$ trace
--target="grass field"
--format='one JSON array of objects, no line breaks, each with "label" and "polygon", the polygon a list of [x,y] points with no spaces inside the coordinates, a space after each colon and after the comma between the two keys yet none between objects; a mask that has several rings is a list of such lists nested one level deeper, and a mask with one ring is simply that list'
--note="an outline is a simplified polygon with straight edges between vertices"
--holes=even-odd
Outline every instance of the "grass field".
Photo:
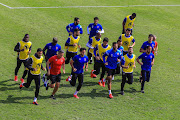
[{"label": "grass field", "polygon": [[[133,7],[111,8],[71,8],[21,9],[10,9],[1,5],[0,6],[0,53],[1,59],[0,78],[0,119],[3,120],[15,119],[19,120],[24,119],[42,119],[75,119],[80,120],[113,119],[121,119],[125,120],[140,119],[164,119],[162,120],[171,119],[177,120],[180,119],[180,86],[180,57],[179,52],[180,42],[179,38],[180,24],[180,7],[176,6],[162,7],[164,6],[154,7]],[[50,94],[51,96],[52,89],[50,89],[47,92],[41,83],[40,94],[38,99],[39,107],[32,104],[34,96],[35,85],[33,81],[29,89],[19,90],[20,79],[17,83],[13,81],[14,75],[14,69],[16,66],[16,57],[17,55],[13,50],[17,42],[21,40],[26,33],[30,34],[30,41],[32,41],[32,54],[34,54],[37,48],[41,47],[42,48],[51,41],[53,37],[58,37],[59,41],[58,43],[63,47],[65,42],[68,38],[68,34],[65,28],[68,24],[73,22],[73,18],[77,16],[80,18],[84,33],[81,36],[80,42],[81,46],[85,46],[88,40],[88,37],[86,29],[89,23],[92,23],[95,16],[98,16],[100,19],[99,23],[103,26],[105,33],[101,36],[110,38],[110,44],[118,39],[121,34],[122,28],[122,22],[125,16],[133,13],[134,11],[137,15],[133,35],[136,41],[136,44],[134,48],[134,55],[139,56],[139,49],[143,42],[147,40],[148,34],[152,33],[156,35],[159,46],[158,56],[155,56],[155,64],[152,69],[151,78],[150,82],[145,84],[145,94],[140,93],[140,84],[138,80],[140,73],[140,65],[136,64],[137,67],[134,71],[134,83],[131,85],[125,84],[125,95],[121,97],[120,92],[121,75],[116,75],[112,85],[113,99],[109,99],[107,86],[104,88],[97,85],[98,79],[94,79],[90,78],[90,71],[94,65],[89,65],[89,71],[84,73],[85,74],[83,86],[78,95],[79,95],[80,99],[76,99],[72,96],[76,88],[69,85],[65,80],[70,73],[70,65],[66,65],[66,74],[62,76],[61,84],[59,90],[56,95],[56,100],[49,99]],[[11,7],[40,7],[73,6],[112,6],[143,5],[180,5],[180,0],[147,0],[149,1],[141,0],[120,0],[111,0],[85,0],[87,1],[81,0],[77,1],[73,0],[66,1],[54,0],[55,1],[47,0],[1,0],[0,2]],[[24,68],[22,66],[19,72],[19,80]]]}]

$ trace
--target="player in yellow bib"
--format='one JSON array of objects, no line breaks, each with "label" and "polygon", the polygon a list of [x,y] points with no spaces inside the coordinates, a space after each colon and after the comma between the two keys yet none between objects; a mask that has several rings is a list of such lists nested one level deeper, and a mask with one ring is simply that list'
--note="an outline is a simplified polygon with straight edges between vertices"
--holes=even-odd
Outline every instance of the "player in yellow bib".
[{"label": "player in yellow bib", "polygon": [[134,13],[131,15],[126,16],[124,20],[123,21],[122,25],[123,27],[122,34],[125,34],[127,28],[130,28],[131,30],[131,36],[132,34],[132,30],[134,26],[134,22],[136,18],[136,13]]},{"label": "player in yellow bib", "polygon": [[[118,40],[121,40],[122,41],[122,45],[124,49],[123,50],[123,55],[127,54],[128,53],[128,49],[131,45],[132,48],[135,44],[135,40],[134,37],[130,35],[131,31],[129,27],[127,30],[126,28],[126,33],[121,35]],[[132,45],[130,44],[133,43]]]},{"label": "player in yellow bib", "polygon": [[[21,42],[20,40],[15,47],[14,50],[14,51],[18,52],[17,63],[17,65],[15,69],[15,74],[14,81],[18,81],[18,76],[17,76],[19,69],[20,68],[22,63],[24,64],[24,67],[26,63],[28,58],[29,58],[29,55],[31,52],[32,43],[29,41],[29,35],[27,34],[26,33],[24,37]],[[26,69],[25,69],[22,77],[21,80],[22,84],[24,81],[24,79],[27,74],[28,70]]]},{"label": "player in yellow bib", "polygon": [[107,37],[106,36],[103,40],[103,43],[98,45],[94,50],[94,54],[96,59],[96,61],[94,65],[94,70],[92,70],[91,75],[92,78],[98,77],[96,76],[100,73],[100,69],[102,68],[102,72],[98,83],[101,87],[102,85],[101,81],[102,82],[103,82],[105,73],[105,66],[103,60],[103,56],[106,51],[111,49],[111,47],[112,46],[108,45],[108,41],[109,41]]},{"label": "player in yellow bib", "polygon": [[[89,49],[88,50],[88,57],[90,61],[89,65],[90,64],[92,64],[92,56],[95,57],[94,54],[94,50],[97,46],[98,45],[100,44],[101,40],[101,33],[99,32],[95,34],[97,35],[91,38],[90,39],[86,45]],[[95,63],[95,58],[94,61]]]},{"label": "player in yellow bib", "polygon": [[30,57],[26,66],[29,70],[27,81],[27,83],[23,83],[20,85],[20,89],[25,86],[26,88],[30,88],[28,87],[30,86],[33,79],[34,79],[36,87],[35,95],[34,99],[33,104],[38,105],[37,100],[37,98],[39,94],[40,85],[41,73],[41,69],[45,71],[46,70],[42,65],[43,60],[42,53],[43,55],[43,50],[40,48],[38,48],[36,53]]},{"label": "player in yellow bib", "polygon": [[79,29],[75,29],[73,35],[70,35],[65,44],[65,49],[67,49],[66,55],[66,59],[65,64],[68,64],[71,58],[73,58],[76,54],[77,56],[77,52],[78,48],[80,48],[79,42],[80,38],[79,33],[80,35],[80,30]]},{"label": "player in yellow bib", "polygon": [[[124,57],[121,62],[122,68],[123,68],[122,71],[122,76],[121,91],[121,95],[124,95],[124,87],[126,82],[129,84],[132,84],[133,82],[133,68],[136,68],[135,63],[135,55],[133,53],[133,47],[129,47],[128,52],[125,56],[124,54]],[[128,77],[128,81],[126,81],[126,77],[127,79]]]}]

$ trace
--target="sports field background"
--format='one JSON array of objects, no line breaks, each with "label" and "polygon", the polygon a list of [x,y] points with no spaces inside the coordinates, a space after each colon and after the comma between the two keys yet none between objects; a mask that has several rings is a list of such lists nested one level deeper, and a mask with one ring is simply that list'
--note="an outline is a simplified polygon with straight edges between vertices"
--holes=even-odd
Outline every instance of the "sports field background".
[{"label": "sports field background", "polygon": [[[16,120],[25,119],[83,119],[95,120],[98,119],[122,119],[127,120],[138,119],[180,119],[179,110],[180,112],[180,91],[179,87],[180,83],[180,57],[179,52],[180,42],[179,38],[180,24],[180,6],[172,6],[166,7],[162,6],[156,7],[142,7],[144,6],[136,7],[108,8],[45,8],[47,9],[39,8],[35,9],[31,8],[27,9],[10,9],[1,5],[0,6],[0,61],[1,59],[0,68],[0,119],[18,119]],[[136,41],[136,44],[134,48],[134,53],[136,56],[140,56],[139,49],[143,42],[147,40],[148,34],[152,33],[156,35],[158,44],[159,45],[158,56],[155,56],[155,64],[152,69],[151,78],[150,82],[145,84],[145,94],[140,93],[140,84],[138,80],[140,72],[140,65],[136,64],[137,67],[134,71],[134,83],[131,85],[125,84],[125,95],[121,97],[120,92],[121,75],[116,75],[112,85],[113,99],[109,99],[107,85],[105,88],[101,87],[97,84],[99,77],[95,79],[90,78],[90,72],[93,65],[89,65],[89,71],[85,72],[84,83],[78,95],[79,95],[80,99],[76,99],[72,96],[76,88],[71,86],[65,80],[70,74],[70,65],[66,65],[66,74],[62,76],[61,84],[59,90],[56,95],[56,101],[49,98],[53,89],[46,91],[41,81],[40,95],[38,99],[39,107],[32,104],[34,96],[35,85],[33,81],[29,89],[19,90],[20,78],[22,76],[23,68],[22,66],[19,72],[19,82],[13,82],[14,74],[14,69],[16,66],[16,58],[17,54],[13,51],[15,45],[23,38],[27,32],[30,36],[30,40],[32,43],[32,54],[36,52],[37,48],[43,48],[47,43],[51,42],[53,37],[58,37],[58,42],[64,49],[64,44],[68,37],[68,34],[65,28],[68,24],[73,22],[74,17],[79,17],[84,32],[81,36],[80,45],[85,47],[88,40],[87,29],[88,24],[93,22],[93,18],[97,16],[100,20],[99,22],[103,27],[105,32],[102,36],[102,38],[107,37],[110,39],[110,44],[118,39],[121,34],[122,28],[122,22],[125,16],[133,13],[134,11],[137,15],[133,35]],[[146,1],[142,0],[112,0],[114,1],[106,0],[77,0],[79,1],[69,0],[64,1],[56,0],[53,1],[49,0],[1,0],[0,2],[11,7],[45,7],[68,6],[116,6],[139,5],[180,5],[180,0],[175,0],[171,1],[167,0],[150,0]]]}]

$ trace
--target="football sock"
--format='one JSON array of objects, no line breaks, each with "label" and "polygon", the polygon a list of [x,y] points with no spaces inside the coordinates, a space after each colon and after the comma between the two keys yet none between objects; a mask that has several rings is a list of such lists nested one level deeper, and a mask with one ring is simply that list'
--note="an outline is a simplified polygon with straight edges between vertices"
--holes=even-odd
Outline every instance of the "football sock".
[{"label": "football sock", "polygon": [[101,80],[98,81],[101,82]]},{"label": "football sock", "polygon": [[78,91],[75,91],[74,95],[77,95]]},{"label": "football sock", "polygon": [[38,101],[37,100],[36,96],[35,98],[34,96],[34,102]]},{"label": "football sock", "polygon": [[106,82],[106,79],[103,79],[103,82]]},{"label": "football sock", "polygon": [[109,91],[109,94],[111,94],[111,90],[107,90]]}]

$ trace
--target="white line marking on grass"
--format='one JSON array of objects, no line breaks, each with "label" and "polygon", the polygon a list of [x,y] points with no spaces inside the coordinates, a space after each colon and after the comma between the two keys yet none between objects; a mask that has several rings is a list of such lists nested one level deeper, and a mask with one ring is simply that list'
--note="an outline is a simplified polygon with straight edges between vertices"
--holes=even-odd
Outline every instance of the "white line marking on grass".
[{"label": "white line marking on grass", "polygon": [[6,5],[2,3],[0,3],[2,5],[8,8],[13,9],[31,9],[46,8],[108,8],[106,7],[110,8],[114,8],[127,7],[154,7],[167,6],[167,7],[172,6],[180,6],[180,5],[133,5],[119,6],[65,6],[51,7],[11,7]]},{"label": "white line marking on grass", "polygon": [[10,9],[11,9],[13,8],[2,3],[0,3],[1,5],[6,7]]}]

